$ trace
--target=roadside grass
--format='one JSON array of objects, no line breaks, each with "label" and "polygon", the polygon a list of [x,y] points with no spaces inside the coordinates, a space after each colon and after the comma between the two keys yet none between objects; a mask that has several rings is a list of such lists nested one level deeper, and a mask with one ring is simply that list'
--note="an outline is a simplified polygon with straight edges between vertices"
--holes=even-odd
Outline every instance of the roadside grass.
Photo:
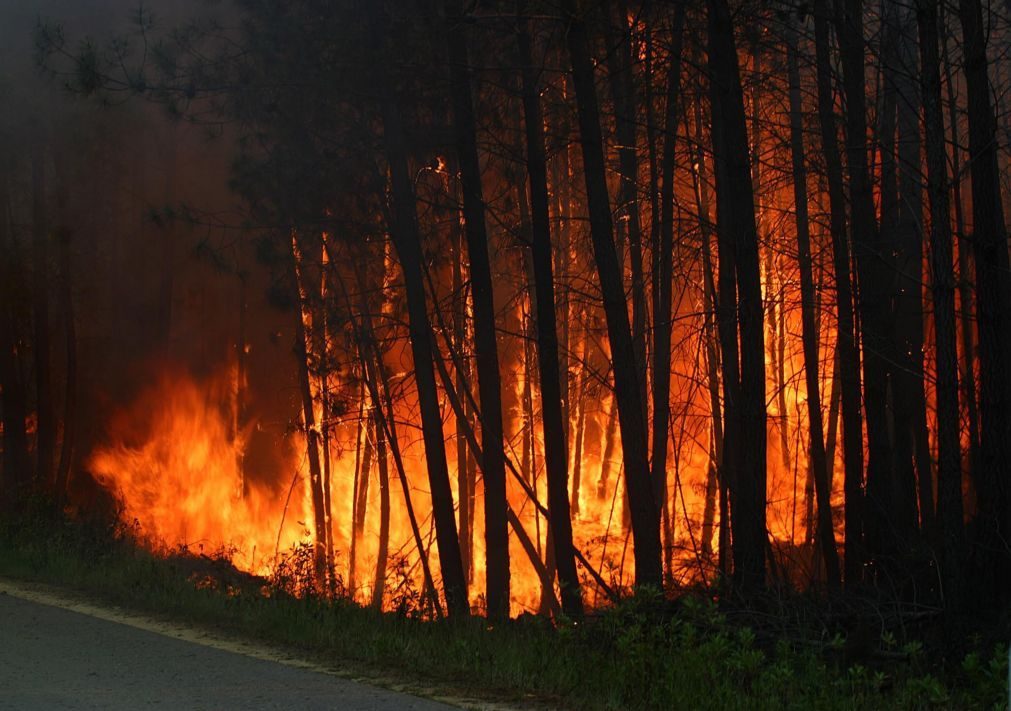
[{"label": "roadside grass", "polygon": [[901,645],[888,638],[880,643],[893,654],[848,660],[841,635],[815,646],[784,637],[773,639],[731,621],[711,602],[688,596],[673,604],[646,597],[633,598],[578,625],[524,618],[493,626],[478,618],[460,621],[423,621],[402,613],[379,613],[345,600],[302,599],[254,582],[210,585],[181,559],[153,555],[113,528],[38,517],[30,521],[0,521],[0,577],[53,584],[84,593],[106,603],[223,630],[253,640],[293,648],[324,663],[353,665],[378,672],[395,669],[395,676],[500,701],[522,701],[568,709],[809,709],[922,708],[1001,709],[1006,699],[1007,660],[1005,648],[980,648],[943,663],[914,642]]}]

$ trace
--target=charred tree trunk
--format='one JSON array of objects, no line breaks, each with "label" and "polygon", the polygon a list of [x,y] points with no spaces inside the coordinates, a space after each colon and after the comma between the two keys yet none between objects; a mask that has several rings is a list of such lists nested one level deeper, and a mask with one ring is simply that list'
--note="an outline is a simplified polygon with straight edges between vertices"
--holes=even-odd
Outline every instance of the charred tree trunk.
[{"label": "charred tree trunk", "polygon": [[958,125],[958,103],[955,96],[951,63],[948,48],[949,31],[946,25],[944,7],[938,9],[939,36],[941,41],[941,54],[948,107],[951,153],[953,208],[956,231],[953,239],[957,242],[960,333],[963,362],[962,384],[969,430],[969,476],[978,492],[981,461],[976,369],[976,345],[973,314],[973,291],[971,255],[972,249],[965,226],[964,206],[962,192],[963,177]]},{"label": "charred tree trunk", "polygon": [[62,506],[66,498],[74,453],[77,428],[78,361],[77,356],[77,340],[70,253],[71,231],[66,222],[66,187],[60,175],[58,191],[58,213],[60,221],[55,234],[58,242],[60,278],[59,291],[60,306],[64,319],[66,372],[64,403],[63,430],[60,453],[55,475],[54,497],[57,505]]},{"label": "charred tree trunk", "polygon": [[968,106],[970,157],[972,184],[973,237],[980,364],[980,415],[981,459],[978,483],[977,539],[974,552],[986,601],[996,605],[1011,598],[1011,555],[1007,546],[1011,532],[1011,499],[1008,481],[1011,468],[1011,361],[1011,275],[1000,189],[996,136],[996,122],[991,100],[983,16],[980,0],[959,0]]},{"label": "charred tree trunk", "polygon": [[325,582],[327,572],[326,521],[320,455],[319,429],[316,422],[309,373],[307,337],[304,320],[303,290],[299,277],[298,250],[296,244],[297,237],[292,233],[290,278],[295,300],[295,335],[294,350],[303,420],[303,433],[305,437],[310,475],[310,487],[315,538],[314,545],[314,560],[318,584],[322,586]]},{"label": "charred tree trunk", "polygon": [[[646,315],[642,252],[642,231],[638,195],[638,182],[639,164],[637,152],[637,139],[636,116],[637,102],[632,61],[633,41],[628,25],[628,9],[624,0],[606,0],[604,9],[607,15],[604,19],[610,37],[616,28],[619,34],[610,45],[607,60],[615,123],[615,136],[618,146],[619,186],[616,209],[618,240],[627,237],[631,275],[632,320],[631,325],[637,375],[641,392],[646,394]],[[647,400],[643,396],[643,420],[648,423]]]},{"label": "charred tree trunk", "polygon": [[[717,296],[712,258],[711,238],[712,234],[711,211],[707,181],[706,161],[702,131],[702,115],[701,102],[696,101],[694,109],[695,169],[693,174],[695,181],[695,198],[701,237],[701,253],[703,320],[702,336],[706,358],[706,371],[710,409],[711,430],[710,451],[703,524],[703,550],[711,552],[712,526],[718,504],[725,501],[727,484],[723,459],[724,445],[723,414],[720,399],[720,370],[718,337],[716,325]],[[729,540],[727,510],[721,507],[718,539],[721,573],[727,573],[724,563],[728,560],[725,543]],[[705,535],[707,521],[709,536]]]},{"label": "charred tree trunk", "polygon": [[378,467],[380,503],[380,524],[377,555],[371,604],[376,609],[382,609],[385,587],[386,570],[388,558],[390,523],[390,502],[389,479],[386,439],[385,431],[378,421],[379,417],[378,408],[382,406],[377,403],[374,408],[372,418],[376,434],[376,447]]},{"label": "charred tree trunk", "polygon": [[874,208],[872,183],[868,165],[863,22],[863,0],[846,0],[838,4],[836,21],[843,71],[843,82],[846,99],[847,155],[852,234],[858,275],[861,337],[863,360],[864,402],[867,421],[867,463],[865,524],[867,545],[880,562],[893,563],[901,542],[891,518],[896,506],[906,504],[896,498],[895,476],[891,466],[891,424],[887,406],[889,334],[887,330],[887,274]]},{"label": "charred tree trunk", "polygon": [[[766,412],[764,327],[753,188],[751,180],[747,128],[731,15],[727,0],[708,0],[708,42],[713,143],[716,176],[720,266],[719,325],[723,355],[726,424],[724,430],[724,461],[730,476],[734,570],[735,580],[745,594],[765,587],[767,534],[765,521],[766,495]],[[738,371],[738,329],[740,336],[740,366]]]},{"label": "charred tree trunk", "polygon": [[[473,527],[472,522],[474,494],[472,463],[463,432],[467,424],[466,420],[467,412],[465,406],[462,412],[455,417],[459,530],[463,565],[468,582],[472,581],[473,567]],[[453,256],[452,283],[454,297],[453,320],[454,345],[458,353],[464,354],[467,340],[467,298],[463,283],[464,266],[463,261],[463,238],[458,219],[452,219]],[[467,376],[460,367],[456,369],[456,386],[459,391]]]},{"label": "charred tree trunk", "polygon": [[0,491],[0,505],[13,507],[20,503],[31,477],[26,428],[27,400],[18,362],[19,344],[19,298],[16,279],[18,254],[12,241],[9,186],[6,172],[0,169],[0,379],[3,399],[3,479]]},{"label": "charred tree trunk", "polygon": [[651,477],[654,484],[654,497],[661,507],[667,496],[667,461],[670,411],[672,312],[672,290],[674,215],[675,152],[677,139],[681,70],[681,51],[684,31],[685,3],[677,3],[674,10],[672,33],[671,60],[667,78],[666,107],[661,164],[662,185],[660,199],[659,235],[654,282],[655,304],[653,319],[653,432],[651,466]]},{"label": "charred tree trunk", "polygon": [[922,198],[920,187],[920,142],[918,119],[920,99],[914,78],[917,72],[915,20],[894,1],[885,4],[882,56],[882,67],[885,95],[890,96],[887,129],[880,137],[883,168],[882,193],[881,251],[890,256],[891,284],[891,307],[889,331],[892,335],[889,378],[894,429],[892,461],[896,510],[892,512],[893,523],[901,540],[908,544],[914,539],[917,528],[917,492],[919,496],[920,519],[925,530],[930,527],[933,517],[933,485],[926,426],[926,408],[923,377],[923,310],[922,306],[923,260],[921,225],[923,221]]},{"label": "charred tree trunk", "polygon": [[37,428],[36,441],[36,485],[41,491],[51,486],[53,478],[56,437],[56,424],[53,404],[50,337],[49,330],[49,236],[47,223],[45,165],[41,137],[34,142],[31,168],[32,176],[32,196],[33,218],[32,222],[33,300],[34,339],[33,347],[35,371]]},{"label": "charred tree trunk", "polygon": [[469,614],[468,594],[457,531],[452,490],[450,484],[438,392],[434,371],[433,356],[434,346],[422,272],[423,257],[420,232],[418,228],[413,186],[408,167],[408,154],[405,134],[392,82],[385,69],[385,63],[389,61],[390,44],[382,34],[382,7],[377,3],[370,6],[374,42],[380,55],[376,57],[382,96],[382,119],[385,147],[390,170],[392,211],[391,235],[399,256],[404,277],[413,363],[420,407],[425,454],[446,603],[450,616],[464,616]]},{"label": "charred tree trunk", "polygon": [[578,618],[583,614],[582,594],[576,569],[568,498],[566,441],[562,405],[563,397],[560,372],[548,199],[547,166],[539,85],[525,13],[525,0],[520,0],[517,7],[518,39],[521,65],[532,227],[532,254],[536,309],[537,362],[540,382],[541,406],[548,494],[549,522],[563,610],[567,616]]},{"label": "charred tree trunk", "polygon": [[584,167],[593,254],[601,289],[612,359],[623,451],[626,486],[631,507],[637,587],[650,586],[660,590],[662,583],[659,513],[649,478],[646,424],[644,417],[643,397],[636,370],[635,350],[630,329],[621,271],[615,250],[613,226],[607,187],[598,102],[586,29],[575,0],[564,0],[562,8],[568,24],[567,40],[575,89]]},{"label": "charred tree trunk", "polygon": [[953,270],[953,248],[947,180],[944,121],[942,107],[938,49],[939,34],[937,5],[931,0],[918,0],[916,8],[919,31],[922,88],[927,156],[930,220],[931,282],[934,306],[937,382],[938,488],[939,516],[943,540],[942,565],[946,607],[957,610],[961,604],[962,582],[961,568],[964,552],[961,452],[959,420],[957,341],[955,317],[955,286]]},{"label": "charred tree trunk", "polygon": [[[348,298],[348,306],[352,324],[358,334],[358,342],[363,348],[359,350],[359,360],[373,407],[376,429],[381,430],[385,442],[394,461],[404,499],[405,508],[423,573],[425,593],[429,598],[438,617],[442,617],[442,607],[436,590],[427,552],[412,501],[409,483],[398,440],[388,374],[381,351],[377,343],[368,306],[363,300],[360,306],[360,323],[355,320],[351,303]],[[365,295],[364,282],[360,272],[356,272],[360,297]]]},{"label": "charred tree trunk", "polygon": [[844,523],[845,541],[844,576],[847,587],[858,583],[862,576],[864,555],[863,548],[863,471],[864,465],[861,399],[860,363],[856,335],[854,296],[851,278],[849,241],[847,235],[843,173],[835,116],[832,66],[830,57],[829,12],[826,0],[814,0],[813,11],[815,30],[818,109],[822,149],[825,160],[829,191],[831,236],[836,289],[837,333],[843,436],[845,519]]},{"label": "charred tree trunk", "polygon": [[445,0],[451,91],[455,140],[460,163],[464,213],[474,311],[475,352],[481,408],[481,429],[482,433],[486,554],[486,595],[487,613],[490,618],[508,617],[510,602],[509,538],[508,529],[502,417],[502,401],[492,281],[479,157],[478,153],[467,43],[464,29],[466,21],[460,0]]},{"label": "charred tree trunk", "polygon": [[806,166],[803,133],[803,113],[796,33],[792,27],[787,29],[788,37],[787,41],[790,114],[790,129],[797,239],[801,290],[802,334],[808,409],[811,469],[818,503],[817,514],[818,537],[829,587],[835,589],[840,587],[841,579],[832,516],[829,471],[830,464],[826,456],[820,392],[818,332],[815,315],[815,288],[813,280]]}]

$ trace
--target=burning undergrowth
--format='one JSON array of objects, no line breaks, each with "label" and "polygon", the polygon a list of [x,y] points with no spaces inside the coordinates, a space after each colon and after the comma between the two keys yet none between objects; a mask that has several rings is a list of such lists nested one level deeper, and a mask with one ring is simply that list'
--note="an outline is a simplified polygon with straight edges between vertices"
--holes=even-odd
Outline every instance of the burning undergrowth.
[{"label": "burning undergrowth", "polygon": [[311,520],[300,482],[305,477],[294,454],[287,472],[278,472],[274,483],[246,478],[243,465],[246,443],[253,424],[239,425],[234,410],[234,375],[227,373],[200,383],[189,377],[176,374],[160,376],[131,404],[110,421],[108,441],[93,452],[88,466],[98,481],[115,495],[121,506],[120,519],[134,525],[136,538],[150,549],[166,554],[181,551],[228,562],[237,570],[268,577],[286,557],[296,555],[300,546],[312,538]]}]

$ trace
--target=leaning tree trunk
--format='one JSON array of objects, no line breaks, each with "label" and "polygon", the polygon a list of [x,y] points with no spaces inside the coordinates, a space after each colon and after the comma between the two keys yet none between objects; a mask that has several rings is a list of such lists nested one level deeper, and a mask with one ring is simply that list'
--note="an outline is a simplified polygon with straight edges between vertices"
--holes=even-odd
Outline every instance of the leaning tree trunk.
[{"label": "leaning tree trunk", "polygon": [[385,63],[390,59],[390,44],[383,35],[381,3],[369,4],[373,39],[377,52],[376,64],[382,97],[382,122],[386,152],[390,170],[392,211],[391,236],[399,256],[405,284],[411,346],[422,425],[425,454],[445,597],[450,616],[463,616],[469,614],[468,592],[463,567],[448,469],[439,397],[434,370],[433,349],[433,332],[429,319],[422,269],[423,259],[420,230],[418,226],[413,185],[408,166],[408,152],[402,116]]},{"label": "leaning tree trunk", "polygon": [[[735,581],[745,593],[761,589],[765,583],[767,534],[766,529],[766,401],[764,329],[757,233],[745,112],[731,15],[727,0],[708,0],[709,60],[713,150],[716,167],[717,215],[720,252],[720,332],[723,349],[727,420],[724,444],[724,462],[731,471],[730,486]],[[737,373],[737,331],[740,335],[740,369]],[[735,310],[731,287],[735,285],[738,296]]]},{"label": "leaning tree trunk", "polygon": [[586,29],[575,0],[564,0],[562,7],[568,23],[567,37],[580,130],[593,256],[600,285],[610,345],[623,451],[625,479],[631,511],[637,587],[650,586],[660,589],[662,582],[659,514],[649,477],[646,423],[643,417],[643,394],[638,380],[634,347],[629,322],[621,270],[615,249],[612,218],[607,188],[599,110]]},{"label": "leaning tree trunk", "polygon": [[567,616],[579,618],[583,612],[582,594],[576,569],[568,498],[566,442],[562,403],[563,399],[559,360],[549,215],[547,173],[540,94],[527,23],[525,1],[520,0],[517,7],[518,40],[522,73],[523,100],[531,210],[533,269],[536,309],[537,358],[540,383],[541,404],[548,496],[549,522],[563,610]]}]

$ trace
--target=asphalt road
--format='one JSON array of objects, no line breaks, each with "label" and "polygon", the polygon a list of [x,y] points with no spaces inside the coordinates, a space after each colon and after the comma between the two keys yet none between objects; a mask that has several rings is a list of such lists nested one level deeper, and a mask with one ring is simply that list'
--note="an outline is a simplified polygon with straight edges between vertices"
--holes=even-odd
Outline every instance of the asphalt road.
[{"label": "asphalt road", "polygon": [[452,706],[370,686],[323,673],[220,649],[0,593],[0,709],[36,710],[63,709],[334,709],[353,711],[449,711]]}]

